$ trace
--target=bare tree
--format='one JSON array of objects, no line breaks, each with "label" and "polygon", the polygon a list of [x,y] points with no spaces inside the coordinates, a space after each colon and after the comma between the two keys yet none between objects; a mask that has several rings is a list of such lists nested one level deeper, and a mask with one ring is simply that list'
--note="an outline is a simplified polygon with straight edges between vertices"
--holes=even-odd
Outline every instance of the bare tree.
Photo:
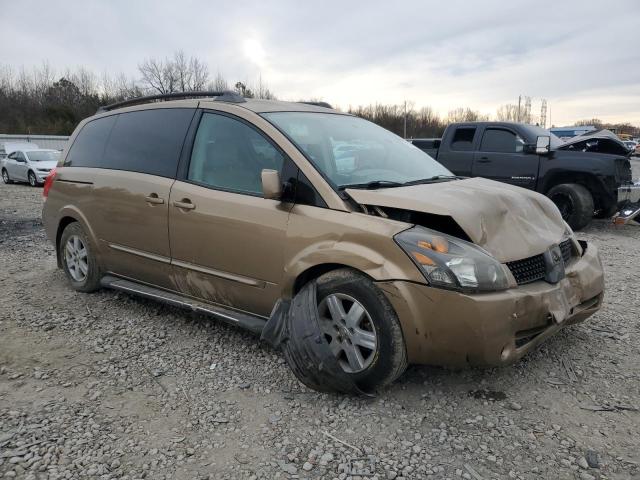
[{"label": "bare tree", "polygon": [[225,91],[230,90],[228,83],[225,79],[219,71],[213,81],[208,84],[208,89],[214,91]]},{"label": "bare tree", "polygon": [[449,123],[459,122],[480,121],[488,121],[490,116],[479,113],[481,112],[472,110],[469,108],[464,108],[460,107],[455,109],[448,112],[447,121]]},{"label": "bare tree", "polygon": [[518,106],[514,104],[506,104],[500,106],[497,110],[496,115],[497,121],[511,121],[515,122],[518,121]]},{"label": "bare tree", "polygon": [[184,52],[180,50],[174,53],[173,58],[166,58],[163,60],[155,58],[145,59],[138,67],[141,74],[143,84],[151,91],[161,94],[202,90],[208,82],[208,67],[201,61],[195,57],[187,57]]},{"label": "bare tree", "polygon": [[174,92],[176,87],[176,77],[172,61],[164,61],[159,59],[151,58],[143,61],[138,67],[142,77],[142,82],[147,89],[160,94],[165,94]]}]

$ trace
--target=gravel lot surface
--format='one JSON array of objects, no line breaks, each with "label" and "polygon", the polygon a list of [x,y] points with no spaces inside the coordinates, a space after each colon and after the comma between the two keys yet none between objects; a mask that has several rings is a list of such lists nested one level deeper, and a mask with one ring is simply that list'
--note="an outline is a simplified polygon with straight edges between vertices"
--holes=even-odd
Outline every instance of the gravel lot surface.
[{"label": "gravel lot surface", "polygon": [[460,478],[472,479],[517,478],[590,479],[640,477],[640,226],[615,227],[599,220],[578,236],[599,245],[606,270],[607,292],[604,309],[584,324],[566,329],[520,363],[507,368],[454,371],[428,367],[411,367],[401,379],[374,400],[314,393],[298,383],[278,353],[251,335],[207,318],[112,291],[84,294],[73,292],[56,266],[53,248],[45,239],[40,219],[41,190],[22,185],[0,185],[0,477],[33,479],[78,478],[162,479],[239,478],[375,478],[379,479]]}]

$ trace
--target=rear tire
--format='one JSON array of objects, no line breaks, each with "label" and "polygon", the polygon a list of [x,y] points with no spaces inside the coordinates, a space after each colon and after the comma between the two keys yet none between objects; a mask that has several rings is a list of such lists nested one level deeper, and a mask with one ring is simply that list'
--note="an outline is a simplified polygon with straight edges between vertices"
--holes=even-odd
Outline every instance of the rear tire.
[{"label": "rear tire", "polygon": [[559,184],[550,189],[546,194],[557,206],[563,218],[573,230],[579,230],[589,224],[594,214],[594,202],[593,197],[587,188],[579,184]]},{"label": "rear tire", "polygon": [[7,170],[6,169],[2,169],[2,174],[3,182],[6,184],[12,184],[13,182],[10,178]]},{"label": "rear tire", "polygon": [[100,289],[101,272],[96,258],[95,249],[91,243],[89,237],[79,223],[73,222],[68,225],[63,231],[58,248],[58,253],[64,271],[72,287],[78,291],[88,293]]},{"label": "rear tire", "polygon": [[[357,302],[365,311],[363,322],[358,326],[364,331],[373,332],[376,339],[375,350],[359,347],[365,361],[362,370],[352,372],[344,351],[340,353],[343,369],[363,391],[373,391],[388,385],[399,377],[407,368],[407,352],[400,323],[392,306],[384,295],[368,277],[356,271],[348,269],[341,269],[327,272],[316,280],[320,322],[331,321],[322,310],[328,298],[342,298],[345,302],[345,309]],[[354,347],[350,339],[345,347]],[[357,336],[353,336],[353,342],[357,343]],[[348,320],[343,326],[349,327]]]}]

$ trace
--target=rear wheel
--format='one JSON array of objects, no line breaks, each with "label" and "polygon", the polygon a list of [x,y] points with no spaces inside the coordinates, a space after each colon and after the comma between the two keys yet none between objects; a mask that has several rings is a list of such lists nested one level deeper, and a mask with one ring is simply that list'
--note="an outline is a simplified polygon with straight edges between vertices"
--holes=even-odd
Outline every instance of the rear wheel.
[{"label": "rear wheel", "polygon": [[5,184],[9,184],[13,183],[9,176],[8,172],[6,169],[2,169],[2,175],[3,181]]},{"label": "rear wheel", "polygon": [[30,186],[35,187],[39,184],[38,183],[36,175],[31,171],[29,171],[28,176],[28,181]]},{"label": "rear wheel", "polygon": [[340,366],[353,380],[359,387],[366,391],[375,390],[392,382],[403,373],[407,365],[407,356],[405,343],[397,315],[384,295],[369,278],[353,270],[341,269],[326,273],[316,280],[317,284],[318,317],[321,330]]},{"label": "rear wheel", "polygon": [[594,214],[594,202],[593,197],[587,188],[579,184],[561,184],[555,186],[548,191],[547,195],[559,209],[563,219],[566,221],[573,230],[578,230],[589,224]]},{"label": "rear wheel", "polygon": [[100,288],[100,280],[101,276],[100,269],[95,254],[95,250],[91,244],[88,236],[79,223],[73,222],[66,227],[62,234],[59,245],[59,254],[64,271],[72,286],[76,290],[83,292],[92,292]]}]

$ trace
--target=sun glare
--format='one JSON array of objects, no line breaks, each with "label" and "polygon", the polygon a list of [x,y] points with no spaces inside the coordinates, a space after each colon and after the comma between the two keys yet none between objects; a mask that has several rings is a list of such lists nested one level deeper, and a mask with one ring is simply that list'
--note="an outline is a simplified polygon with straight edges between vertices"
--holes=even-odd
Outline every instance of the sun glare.
[{"label": "sun glare", "polygon": [[251,38],[244,41],[243,48],[245,56],[252,62],[259,66],[264,66],[266,54],[261,44],[256,38]]}]

